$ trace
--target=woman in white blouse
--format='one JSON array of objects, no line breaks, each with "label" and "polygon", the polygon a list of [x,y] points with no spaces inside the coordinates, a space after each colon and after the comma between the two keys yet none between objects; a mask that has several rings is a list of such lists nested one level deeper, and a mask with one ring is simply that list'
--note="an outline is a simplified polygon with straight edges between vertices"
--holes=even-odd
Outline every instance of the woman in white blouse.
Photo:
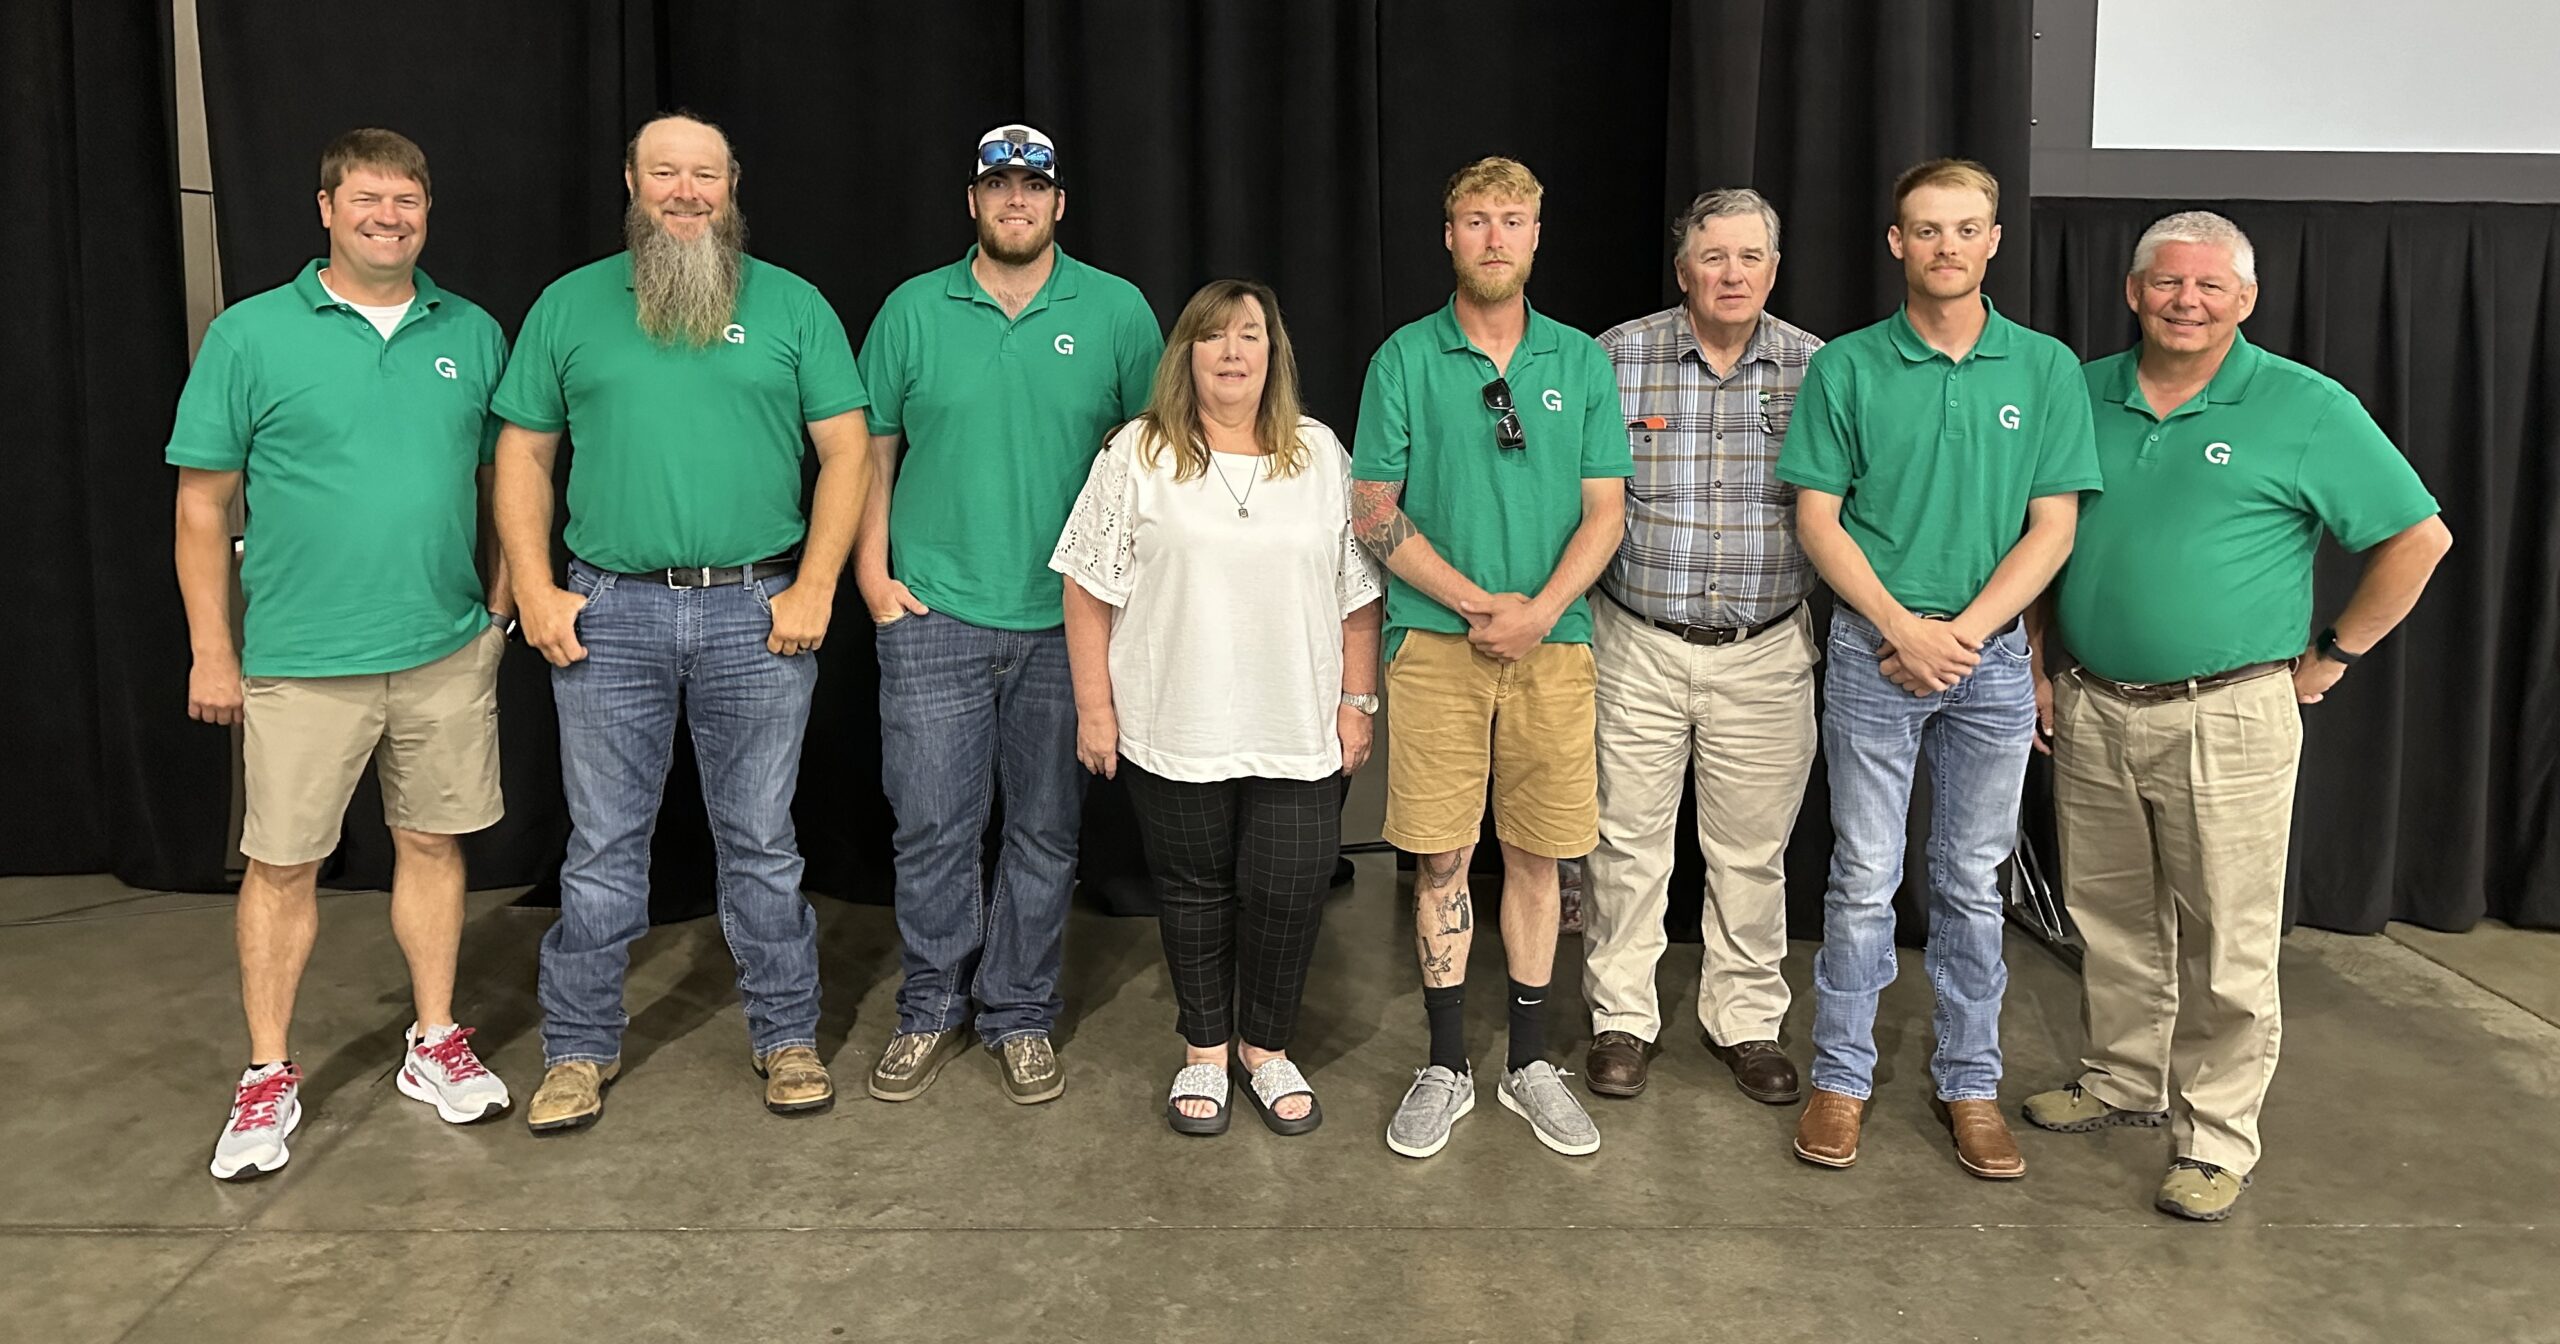
[{"label": "woman in white blouse", "polygon": [[1117,431],[1096,460],[1050,563],[1064,575],[1066,630],[1078,709],[1078,757],[1091,772],[1127,781],[1160,898],[1160,924],[1187,1051],[1167,1099],[1167,1122],[1181,1134],[1220,1134],[1229,1126],[1230,1074],[1274,1132],[1303,1135],[1322,1121],[1313,1091],[1286,1054],[1339,845],[1339,782],[1369,756],[1376,699],[1381,577],[1349,530],[1349,458],[1333,431],[1300,413],[1295,364],[1274,294],[1256,282],[1214,281],[1191,298],[1169,337],[1147,411]]}]

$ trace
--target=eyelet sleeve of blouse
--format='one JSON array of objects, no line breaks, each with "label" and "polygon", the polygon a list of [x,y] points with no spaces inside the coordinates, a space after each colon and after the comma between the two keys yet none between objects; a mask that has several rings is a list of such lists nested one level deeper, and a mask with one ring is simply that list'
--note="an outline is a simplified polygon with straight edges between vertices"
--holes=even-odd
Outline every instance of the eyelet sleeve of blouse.
[{"label": "eyelet sleeve of blouse", "polygon": [[1133,423],[1114,436],[1095,460],[1086,483],[1075,501],[1048,566],[1077,582],[1095,597],[1114,607],[1125,606],[1130,595],[1135,554],[1134,484],[1130,470],[1137,424]]},{"label": "eyelet sleeve of blouse", "polygon": [[[1343,486],[1343,524],[1341,532],[1337,580],[1340,614],[1346,618],[1364,606],[1381,599],[1385,591],[1384,573],[1377,561],[1357,539],[1353,524],[1351,489],[1352,480],[1348,455],[1344,453],[1341,473]],[[1337,440],[1334,451],[1341,452]]]}]

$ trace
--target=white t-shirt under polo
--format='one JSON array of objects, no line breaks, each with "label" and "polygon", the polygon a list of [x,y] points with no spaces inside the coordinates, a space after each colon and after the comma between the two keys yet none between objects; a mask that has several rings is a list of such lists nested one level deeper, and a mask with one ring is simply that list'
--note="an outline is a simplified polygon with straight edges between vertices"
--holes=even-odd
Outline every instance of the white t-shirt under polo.
[{"label": "white t-shirt under polo", "polygon": [[392,305],[365,305],[348,299],[322,280],[322,288],[332,299],[366,317],[387,341],[414,302],[414,298]]},{"label": "white t-shirt under polo", "polygon": [[1300,422],[1309,461],[1293,478],[1269,479],[1266,458],[1217,453],[1203,476],[1177,483],[1170,450],[1151,468],[1138,459],[1139,421],[1122,428],[1097,457],[1049,564],[1115,608],[1109,647],[1111,680],[1122,755],[1151,773],[1173,780],[1203,782],[1245,777],[1318,780],[1341,769],[1337,717],[1343,680],[1341,621],[1383,594],[1383,577],[1350,532],[1349,458],[1335,433],[1313,419]]}]

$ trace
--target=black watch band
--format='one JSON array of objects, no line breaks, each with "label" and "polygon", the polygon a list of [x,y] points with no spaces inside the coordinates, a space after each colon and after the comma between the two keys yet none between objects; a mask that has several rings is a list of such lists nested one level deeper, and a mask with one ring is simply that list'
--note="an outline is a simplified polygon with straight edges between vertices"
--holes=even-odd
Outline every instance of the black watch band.
[{"label": "black watch band", "polygon": [[2337,632],[2333,626],[2323,630],[2316,641],[2315,647],[2318,654],[2343,666],[2353,666],[2362,655],[2348,653],[2339,646]]}]

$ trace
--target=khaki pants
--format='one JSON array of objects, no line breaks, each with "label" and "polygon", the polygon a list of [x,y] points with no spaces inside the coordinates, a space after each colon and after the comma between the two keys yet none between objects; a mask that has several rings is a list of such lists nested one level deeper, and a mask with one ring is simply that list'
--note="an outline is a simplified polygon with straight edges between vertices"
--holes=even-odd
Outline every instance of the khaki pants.
[{"label": "khaki pants", "polygon": [[2161,704],[2134,705],[2092,688],[2075,672],[2056,679],[2056,794],[2065,900],[2088,948],[2084,964],[2085,1090],[2123,1110],[2170,1111],[2174,1153],[2246,1175],[2260,1158],[2258,1116],[2279,1055],[2280,1021],[2277,971],[2287,847],[2302,728],[2290,677],[2279,673]]},{"label": "khaki pants", "polygon": [[1668,943],[1664,924],[1683,771],[1695,776],[1698,839],[1706,868],[1698,1018],[1718,1045],[1775,1038],[1791,999],[1779,969],[1787,951],[1783,854],[1801,803],[1817,741],[1812,674],[1820,655],[1805,610],[1754,639],[1716,647],[1694,646],[1597,597],[1593,602],[1600,841],[1586,864],[1586,995],[1593,1008],[1594,1032],[1617,1030],[1655,1041],[1662,1027],[1654,974]]}]

